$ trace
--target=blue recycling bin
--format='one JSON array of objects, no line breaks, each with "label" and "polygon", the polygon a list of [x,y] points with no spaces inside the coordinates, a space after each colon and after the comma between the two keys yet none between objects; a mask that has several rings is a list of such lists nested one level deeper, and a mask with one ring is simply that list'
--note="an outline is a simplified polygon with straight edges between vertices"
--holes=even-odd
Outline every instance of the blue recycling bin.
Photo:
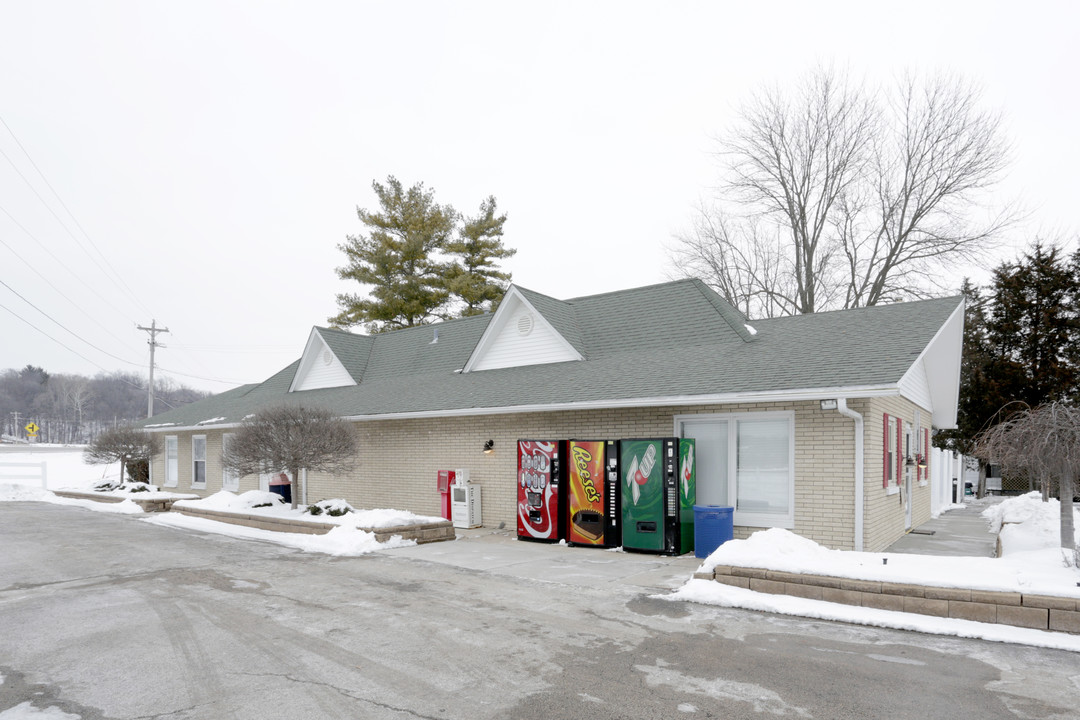
[{"label": "blue recycling bin", "polygon": [[706,506],[694,505],[695,558],[706,558],[722,544],[727,541],[733,539],[733,507],[727,507],[710,505]]}]

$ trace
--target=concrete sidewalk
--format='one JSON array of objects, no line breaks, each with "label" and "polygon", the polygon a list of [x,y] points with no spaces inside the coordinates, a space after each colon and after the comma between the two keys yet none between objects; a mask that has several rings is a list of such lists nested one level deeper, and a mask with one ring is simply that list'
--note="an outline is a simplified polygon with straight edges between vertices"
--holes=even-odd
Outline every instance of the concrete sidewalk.
[{"label": "concrete sidewalk", "polygon": [[644,590],[666,591],[679,587],[689,580],[702,561],[691,554],[677,557],[522,541],[511,530],[477,529],[457,529],[457,540],[379,551],[389,555],[408,557],[450,566],[527,579],[596,588],[621,586]]},{"label": "concrete sidewalk", "polygon": [[1002,496],[988,496],[981,499],[966,498],[964,508],[950,510],[914,529],[885,550],[892,553],[905,553],[921,555],[952,556],[996,557],[997,538],[989,530],[987,522],[980,515],[986,508],[1002,501]]}]

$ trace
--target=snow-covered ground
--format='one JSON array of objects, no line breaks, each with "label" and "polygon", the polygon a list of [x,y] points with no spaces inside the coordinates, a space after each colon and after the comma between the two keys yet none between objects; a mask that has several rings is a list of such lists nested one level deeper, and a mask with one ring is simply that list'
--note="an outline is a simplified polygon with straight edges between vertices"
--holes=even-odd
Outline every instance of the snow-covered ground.
[{"label": "snow-covered ground", "polygon": [[[404,511],[385,509],[355,511],[339,516],[305,514],[302,509],[293,510],[287,505],[279,505],[279,496],[257,490],[239,495],[223,491],[202,500],[183,501],[196,507],[246,513],[264,513],[268,515],[341,525],[322,535],[307,535],[263,530],[171,513],[148,514],[144,522],[160,525],[270,542],[306,551],[334,555],[361,555],[378,550],[416,544],[396,536],[383,543],[377,541],[374,534],[357,527],[380,528],[442,518],[428,518]],[[24,451],[0,453],[0,464],[46,462],[47,490],[35,479],[7,480],[2,477],[4,471],[0,466],[0,501],[35,501],[81,507],[92,511],[125,514],[145,514],[130,498],[118,503],[105,503],[57,496],[51,491],[63,489],[91,491],[94,486],[106,481],[116,483],[119,479],[119,465],[89,466],[83,463],[82,447],[56,448],[45,450],[28,448]],[[128,495],[143,499],[178,496],[172,493],[142,492]],[[270,507],[254,509],[254,504],[275,503]],[[123,495],[122,491],[113,491],[110,495]],[[345,505],[343,501],[334,501],[337,506]]]},{"label": "snow-covered ground", "polygon": [[[700,569],[707,572],[719,564],[840,577],[927,585],[1080,597],[1080,570],[1066,565],[1058,540],[1059,503],[1042,503],[1037,492],[1000,502],[984,511],[990,533],[1002,526],[1003,558],[945,557],[889,553],[871,553],[831,550],[780,528],[761,531],[744,540],[728,541],[703,561]],[[705,580],[693,580],[666,598],[852,623],[1039,646],[1080,652],[1080,636],[992,624],[873,609],[751,591]],[[1075,521],[1080,527],[1080,510]]]},{"label": "snow-covered ground", "polygon": [[[1001,528],[1004,558],[947,558],[918,555],[833,551],[781,529],[761,531],[748,539],[725,543],[700,565],[706,570],[719,565],[735,565],[863,579],[1080,597],[1080,571],[1065,566],[1058,543],[1058,503],[1043,503],[1035,493],[1003,501],[987,510],[988,532]],[[1046,647],[1080,652],[1080,636],[975,622],[872,609],[756,592],[703,580],[690,580],[678,591],[664,598],[845,622]],[[379,545],[372,534],[356,527],[386,527],[426,518],[397,510],[356,511],[337,517],[324,514],[315,517],[276,503],[276,496],[256,491],[237,495],[223,491],[200,501],[180,501],[207,508],[237,512],[253,512],[253,505],[274,501],[275,505],[257,510],[275,516],[339,524],[326,535],[304,535],[267,531],[175,514],[151,514],[144,522],[276,543],[306,551],[337,555],[358,555],[413,542],[396,539]],[[0,462],[48,462],[48,487],[88,490],[104,480],[118,480],[118,466],[85,466],[80,447],[67,452],[0,453]],[[30,481],[0,481],[0,501],[35,500],[78,506],[101,512],[142,513],[131,500],[115,504],[59,498]],[[1080,530],[1080,510],[1075,525]]]}]

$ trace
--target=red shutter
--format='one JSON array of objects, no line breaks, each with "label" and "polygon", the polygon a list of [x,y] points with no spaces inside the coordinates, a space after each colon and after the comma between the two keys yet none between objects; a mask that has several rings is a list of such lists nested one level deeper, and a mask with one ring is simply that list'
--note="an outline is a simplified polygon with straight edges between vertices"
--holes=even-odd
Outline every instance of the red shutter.
[{"label": "red shutter", "polygon": [[905,462],[903,442],[903,420],[897,417],[897,441],[896,464],[897,468],[896,479],[896,483],[898,487],[902,484],[903,467]]},{"label": "red shutter", "polygon": [[884,413],[883,438],[883,488],[888,489],[889,458],[888,448],[889,436],[889,415]]}]

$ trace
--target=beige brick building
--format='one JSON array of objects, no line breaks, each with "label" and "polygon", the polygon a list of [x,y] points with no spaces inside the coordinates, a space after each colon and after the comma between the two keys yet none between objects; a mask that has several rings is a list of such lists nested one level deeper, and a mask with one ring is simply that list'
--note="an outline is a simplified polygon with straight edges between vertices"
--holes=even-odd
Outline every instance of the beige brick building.
[{"label": "beige brick building", "polygon": [[[292,401],[325,406],[354,423],[361,444],[354,468],[345,475],[306,474],[307,502],[340,497],[357,507],[392,507],[435,516],[440,510],[435,474],[442,469],[468,469],[471,482],[481,487],[483,525],[514,528],[518,517],[517,439],[695,437],[698,447],[698,499],[703,503],[733,506],[736,538],[764,527],[785,527],[831,548],[880,550],[930,517],[928,447],[931,431],[955,423],[964,304],[957,298],[749,322],[698,281],[681,281],[564,302],[512,287],[497,313],[369,337],[315,328],[299,360],[260,385],[248,386],[154,417],[145,428],[164,437],[163,451],[151,461],[154,483],[206,495],[226,489],[242,492],[266,487],[266,477],[229,478],[221,466],[222,440],[261,407]],[[481,452],[493,440],[492,453]]]}]

